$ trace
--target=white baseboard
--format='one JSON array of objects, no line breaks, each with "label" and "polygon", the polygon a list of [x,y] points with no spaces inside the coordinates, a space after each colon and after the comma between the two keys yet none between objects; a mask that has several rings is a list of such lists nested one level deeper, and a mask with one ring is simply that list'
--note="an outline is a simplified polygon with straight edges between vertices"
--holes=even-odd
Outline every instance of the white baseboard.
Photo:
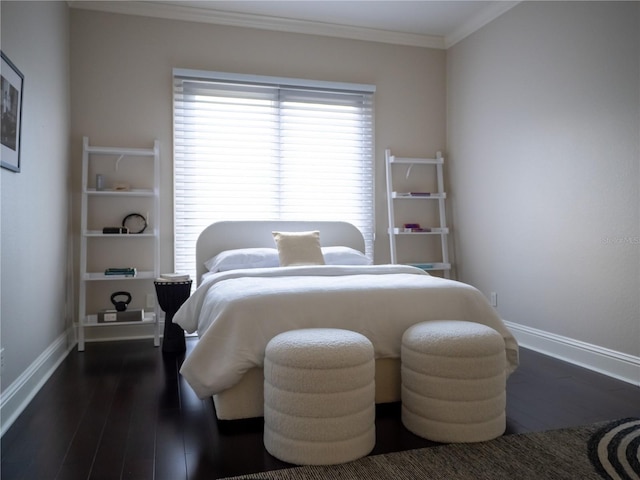
[{"label": "white baseboard", "polygon": [[0,394],[0,436],[4,435],[9,428],[23,411],[69,353],[76,346],[74,328],[70,328],[62,334],[13,382]]},{"label": "white baseboard", "polygon": [[521,346],[563,360],[632,384],[640,387],[640,357],[634,356],[584,342],[511,322],[505,321],[506,325],[512,332]]}]

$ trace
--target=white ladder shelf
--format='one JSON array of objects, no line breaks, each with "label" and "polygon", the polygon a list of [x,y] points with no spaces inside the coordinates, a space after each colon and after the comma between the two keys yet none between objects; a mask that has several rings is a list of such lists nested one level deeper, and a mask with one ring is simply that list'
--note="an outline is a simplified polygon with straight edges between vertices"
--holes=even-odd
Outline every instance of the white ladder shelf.
[{"label": "white ladder shelf", "polygon": [[[436,158],[419,158],[399,157],[392,155],[390,149],[385,149],[385,155],[388,217],[391,263],[398,263],[398,237],[403,236],[431,236],[436,235],[440,237],[441,251],[441,258],[412,263],[410,264],[428,271],[442,271],[445,278],[450,278],[451,267],[448,249],[448,238],[449,230],[446,223],[445,200],[443,169],[444,159],[441,152],[437,152]],[[430,165],[435,167],[437,186],[437,192],[400,192],[394,190],[393,165],[404,164],[410,168],[414,165]],[[405,228],[404,225],[396,226],[396,210],[398,202],[437,202],[438,210],[438,226],[422,228],[418,230]]]},{"label": "white ladder shelf", "polygon": [[[78,318],[78,351],[85,351],[85,329],[96,327],[120,327],[153,324],[153,346],[160,346],[159,307],[154,301],[153,312],[146,311],[141,307],[148,306],[144,299],[150,295],[155,298],[153,282],[160,274],[159,192],[160,143],[156,139],[150,148],[107,147],[90,145],[86,135],[83,139],[82,167],[81,218]],[[113,290],[129,290],[128,285],[145,292],[146,296],[140,295],[134,301],[134,306],[144,311],[142,319],[134,321],[123,321],[100,323],[98,311],[87,300],[89,296],[89,285],[96,286],[107,285]],[[135,276],[106,275],[103,268],[97,269],[94,263],[96,258],[108,252],[121,252],[129,250],[140,242],[141,249],[152,252],[148,260],[138,266]],[[99,188],[91,173],[102,173],[115,161],[116,168],[121,159],[126,163],[135,163],[141,166],[146,185],[138,188],[120,190],[111,188]],[[143,207],[148,221],[151,214],[151,224],[140,234],[107,234],[100,228],[105,226],[95,215],[100,213],[120,219],[137,207]]]}]

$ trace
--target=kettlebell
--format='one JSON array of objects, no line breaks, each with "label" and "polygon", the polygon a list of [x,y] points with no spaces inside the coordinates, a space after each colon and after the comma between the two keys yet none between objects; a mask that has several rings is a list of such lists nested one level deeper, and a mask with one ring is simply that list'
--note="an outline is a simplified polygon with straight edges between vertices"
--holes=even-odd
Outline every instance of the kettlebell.
[{"label": "kettlebell", "polygon": [[[121,312],[125,311],[128,305],[131,301],[132,297],[130,293],[125,291],[119,291],[111,294],[111,301],[115,307],[116,311]],[[125,301],[115,299],[120,296],[126,297]]]}]

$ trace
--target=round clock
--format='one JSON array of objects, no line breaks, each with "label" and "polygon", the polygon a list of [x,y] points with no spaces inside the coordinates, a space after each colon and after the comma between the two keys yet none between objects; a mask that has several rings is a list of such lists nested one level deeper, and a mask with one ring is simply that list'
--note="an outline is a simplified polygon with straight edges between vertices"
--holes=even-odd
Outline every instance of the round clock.
[{"label": "round clock", "polygon": [[145,217],[138,213],[131,213],[124,218],[122,222],[122,226],[128,228],[128,233],[133,234],[138,234],[143,233],[147,226],[147,222]]}]

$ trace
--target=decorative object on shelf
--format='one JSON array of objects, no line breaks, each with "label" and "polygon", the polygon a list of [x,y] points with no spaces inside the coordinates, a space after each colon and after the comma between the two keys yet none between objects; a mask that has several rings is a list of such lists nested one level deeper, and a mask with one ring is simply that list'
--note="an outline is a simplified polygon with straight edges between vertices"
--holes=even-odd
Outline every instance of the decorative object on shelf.
[{"label": "decorative object on shelf", "polygon": [[105,188],[105,184],[104,175],[100,174],[96,174],[96,191],[103,191]]},{"label": "decorative object on shelf", "polygon": [[1,82],[0,89],[2,93],[0,102],[1,120],[1,128],[0,141],[1,145],[0,164],[3,168],[15,172],[20,172],[20,157],[21,135],[23,91],[24,76],[20,71],[9,59],[4,52],[1,52]]},{"label": "decorative object on shelf", "polygon": [[[112,294],[110,298],[113,305],[118,312],[124,312],[127,308],[132,299],[131,293],[124,291],[119,291]],[[120,300],[116,297],[125,297],[125,300]]]},{"label": "decorative object on shelf", "polygon": [[114,191],[129,191],[130,189],[130,185],[126,183],[120,182],[118,183],[114,183],[113,188]]},{"label": "decorative object on shelf", "polygon": [[128,229],[128,232],[132,234],[140,234],[144,232],[147,227],[147,222],[146,218],[142,214],[136,213],[133,213],[126,215],[122,222],[122,226]]},{"label": "decorative object on shelf", "polygon": [[178,325],[172,322],[173,317],[180,307],[190,296],[192,280],[182,282],[172,281],[154,281],[159,305],[165,313],[164,330],[162,345],[163,352],[174,353],[185,352],[186,346],[184,335],[184,330]]}]

